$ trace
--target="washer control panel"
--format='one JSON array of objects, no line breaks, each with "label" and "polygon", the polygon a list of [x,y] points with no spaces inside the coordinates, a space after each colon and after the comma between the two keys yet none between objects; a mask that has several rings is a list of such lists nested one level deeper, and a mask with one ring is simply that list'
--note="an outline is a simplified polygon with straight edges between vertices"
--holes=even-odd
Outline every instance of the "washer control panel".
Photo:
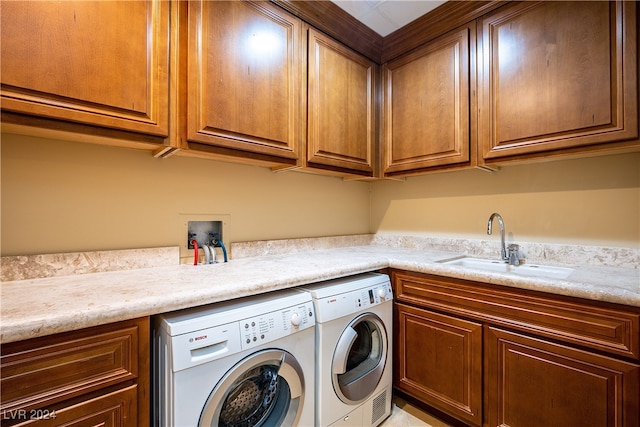
[{"label": "washer control panel", "polygon": [[312,302],[301,304],[284,309],[244,319],[239,321],[242,349],[251,348],[303,330],[307,328],[315,326],[315,310]]},{"label": "washer control panel", "polygon": [[[311,298],[300,298],[300,292],[271,301],[272,297],[264,298],[261,304],[258,297],[241,303],[215,304],[205,309],[191,310],[163,316],[158,320],[157,336],[166,337],[167,348],[159,351],[170,351],[172,368],[174,372],[229,356],[245,349],[253,348],[308,329],[311,334],[316,323],[316,313]],[[171,327],[176,335],[168,336]],[[287,298],[295,300],[284,303]]]}]

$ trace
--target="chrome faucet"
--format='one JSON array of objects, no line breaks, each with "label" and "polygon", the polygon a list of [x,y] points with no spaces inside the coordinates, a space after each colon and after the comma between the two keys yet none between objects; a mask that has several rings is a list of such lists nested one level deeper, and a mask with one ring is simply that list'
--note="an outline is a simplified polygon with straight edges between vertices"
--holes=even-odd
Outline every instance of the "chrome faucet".
[{"label": "chrome faucet", "polygon": [[507,249],[505,242],[505,231],[504,222],[500,214],[496,213],[492,213],[488,221],[487,234],[490,235],[492,234],[492,226],[494,217],[497,218],[499,224],[501,236],[501,259],[506,262],[510,264],[515,266],[520,265],[520,259],[519,245],[515,244],[510,244]]},{"label": "chrome faucet", "polygon": [[492,213],[488,221],[487,234],[490,235],[492,234],[492,226],[494,217],[496,217],[498,221],[500,229],[501,239],[501,259],[505,261],[509,260],[507,253],[505,242],[505,231],[504,222],[500,214],[496,213]]}]

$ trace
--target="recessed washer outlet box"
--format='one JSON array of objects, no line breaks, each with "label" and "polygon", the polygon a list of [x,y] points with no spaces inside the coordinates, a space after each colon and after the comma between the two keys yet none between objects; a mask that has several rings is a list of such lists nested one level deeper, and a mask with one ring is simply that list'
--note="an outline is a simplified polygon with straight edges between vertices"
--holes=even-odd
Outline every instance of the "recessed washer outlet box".
[{"label": "recessed washer outlet box", "polygon": [[191,243],[194,238],[200,247],[205,244],[210,244],[213,237],[212,235],[217,235],[215,239],[220,240],[228,247],[231,241],[231,236],[229,224],[230,219],[230,215],[224,214],[180,214],[180,221],[181,225],[179,234],[177,237],[180,250],[180,254],[181,262],[191,262],[194,255],[194,248]]},{"label": "recessed washer outlet box", "polygon": [[[210,245],[216,241],[221,240],[224,242],[224,237],[222,231],[222,221],[188,221],[187,249],[194,249],[193,241],[194,239],[201,248],[204,245]],[[220,246],[218,243],[214,246]]]}]

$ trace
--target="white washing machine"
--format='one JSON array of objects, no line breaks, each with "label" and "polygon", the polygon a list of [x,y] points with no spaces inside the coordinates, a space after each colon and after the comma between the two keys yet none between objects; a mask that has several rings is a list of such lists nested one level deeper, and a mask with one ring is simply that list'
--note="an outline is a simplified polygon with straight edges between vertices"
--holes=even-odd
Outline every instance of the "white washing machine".
[{"label": "white washing machine", "polygon": [[310,295],[291,290],[285,290],[158,316],[154,319],[154,425],[171,427],[218,426],[312,426],[314,422],[314,390],[315,312]]},{"label": "white washing machine", "polygon": [[389,276],[381,274],[370,273],[319,283],[301,288],[312,295],[316,312],[316,426],[376,426],[391,414],[392,383],[392,291]]}]

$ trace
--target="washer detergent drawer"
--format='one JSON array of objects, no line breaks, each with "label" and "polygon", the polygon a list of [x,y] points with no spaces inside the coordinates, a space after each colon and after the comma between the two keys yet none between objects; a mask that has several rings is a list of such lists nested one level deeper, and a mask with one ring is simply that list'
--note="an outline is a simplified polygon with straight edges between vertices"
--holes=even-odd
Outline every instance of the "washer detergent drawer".
[{"label": "washer detergent drawer", "polygon": [[213,327],[172,337],[171,340],[172,368],[173,372],[176,372],[221,358],[240,351],[241,349],[241,341],[238,321],[227,324]]}]

